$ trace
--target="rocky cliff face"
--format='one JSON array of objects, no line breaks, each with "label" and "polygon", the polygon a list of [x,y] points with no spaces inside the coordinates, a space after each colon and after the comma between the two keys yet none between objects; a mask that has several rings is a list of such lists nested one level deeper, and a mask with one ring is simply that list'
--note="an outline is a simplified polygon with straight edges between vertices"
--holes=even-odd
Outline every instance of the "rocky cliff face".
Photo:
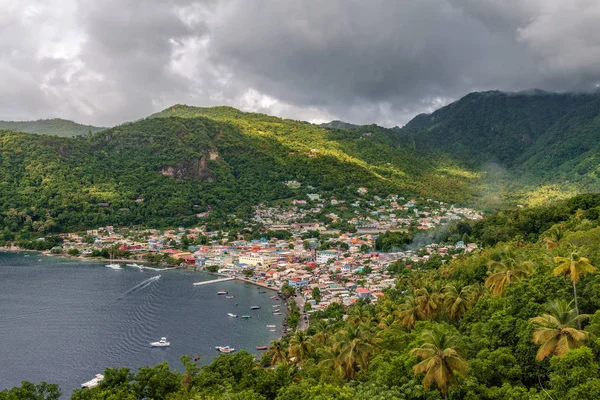
[{"label": "rocky cliff face", "polygon": [[167,166],[161,169],[161,174],[179,179],[198,179],[202,181],[211,182],[215,181],[215,174],[209,170],[208,160],[216,161],[219,157],[219,152],[212,150],[203,155],[199,158],[196,158],[191,160],[178,162],[175,166]]}]

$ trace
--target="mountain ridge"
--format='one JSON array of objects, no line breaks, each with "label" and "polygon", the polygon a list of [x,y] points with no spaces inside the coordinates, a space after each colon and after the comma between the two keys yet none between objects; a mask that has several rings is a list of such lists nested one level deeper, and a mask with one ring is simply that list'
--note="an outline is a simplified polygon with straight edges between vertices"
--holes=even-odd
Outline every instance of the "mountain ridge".
[{"label": "mountain ridge", "polygon": [[6,121],[0,120],[0,130],[9,130],[18,132],[33,133],[66,137],[86,135],[90,132],[94,133],[108,128],[81,124],[73,121],[60,118],[53,118],[51,119],[41,119],[33,121]]}]

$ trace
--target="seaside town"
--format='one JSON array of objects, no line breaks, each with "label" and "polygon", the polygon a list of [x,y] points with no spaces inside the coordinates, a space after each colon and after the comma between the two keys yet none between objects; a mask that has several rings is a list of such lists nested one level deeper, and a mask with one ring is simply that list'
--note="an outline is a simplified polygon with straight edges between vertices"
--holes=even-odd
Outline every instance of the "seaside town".
[{"label": "seaside town", "polygon": [[[323,309],[335,302],[348,306],[362,298],[376,302],[386,288],[393,287],[396,280],[390,267],[400,261],[402,268],[412,268],[435,258],[440,261],[474,250],[478,245],[460,240],[450,243],[415,243],[403,249],[399,246],[383,249],[377,238],[387,233],[427,232],[456,221],[482,219],[481,214],[469,208],[460,208],[429,199],[406,199],[395,196],[358,200],[348,204],[334,198],[324,201],[317,195],[309,195],[307,200],[294,200],[289,207],[256,207],[254,217],[244,232],[207,231],[206,225],[186,229],[181,228],[162,231],[154,229],[139,229],[108,226],[77,233],[60,234],[64,242],[51,249],[50,253],[82,257],[120,258],[212,272],[225,277],[233,277],[276,290],[288,285],[296,290],[306,311],[311,312]],[[340,222],[345,223],[346,229],[339,229]],[[352,213],[352,218],[343,219],[348,213]],[[206,217],[210,213],[203,213],[198,218]]]}]

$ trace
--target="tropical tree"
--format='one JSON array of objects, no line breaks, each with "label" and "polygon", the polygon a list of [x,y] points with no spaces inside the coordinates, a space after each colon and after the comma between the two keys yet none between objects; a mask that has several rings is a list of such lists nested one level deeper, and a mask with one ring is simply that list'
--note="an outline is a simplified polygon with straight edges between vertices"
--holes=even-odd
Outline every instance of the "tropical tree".
[{"label": "tropical tree", "polygon": [[452,319],[457,320],[472,306],[471,300],[470,287],[458,287],[454,284],[447,284],[443,290],[443,307],[448,316]]},{"label": "tropical tree", "polygon": [[514,282],[517,282],[529,275],[532,271],[532,263],[526,261],[524,262],[517,259],[511,251],[505,250],[501,256],[500,261],[491,261],[488,265],[489,270],[490,270],[484,284],[486,288],[490,289],[493,295],[499,296],[503,296],[506,286]]},{"label": "tropical tree", "polygon": [[550,250],[559,246],[560,242],[565,236],[565,228],[564,224],[556,224],[547,231],[542,239],[546,246],[546,249]]},{"label": "tropical tree", "polygon": [[579,315],[576,309],[571,308],[571,304],[565,300],[552,300],[547,307],[547,312],[537,317],[530,319],[530,322],[537,326],[533,334],[533,342],[540,345],[535,360],[540,361],[550,355],[558,356],[562,356],[570,349],[581,347],[583,341],[587,340],[588,336],[588,332],[576,328],[580,321],[588,317],[587,315]]},{"label": "tropical tree", "polygon": [[436,315],[440,306],[442,298],[440,292],[433,288],[427,287],[423,287],[415,290],[415,300],[418,305],[419,311],[423,318],[428,320],[432,320]]},{"label": "tropical tree", "polygon": [[401,304],[397,313],[400,323],[406,327],[410,331],[414,326],[417,321],[422,317],[419,306],[414,296],[409,295],[404,298],[404,303]]},{"label": "tropical tree", "polygon": [[310,337],[305,331],[297,331],[291,338],[289,342],[289,355],[294,358],[294,362],[301,364],[312,352],[314,347]]},{"label": "tropical tree", "polygon": [[279,363],[287,363],[286,349],[284,344],[280,341],[274,341],[270,349],[271,360],[270,361],[271,365],[275,365]]},{"label": "tropical tree", "polygon": [[[587,258],[579,256],[577,252],[572,252],[569,257],[554,257],[554,262],[559,264],[553,271],[554,276],[562,275],[565,280],[567,276],[572,281],[575,304],[575,309],[578,315],[579,313],[577,294],[577,284],[582,277],[589,273],[594,273],[596,269]],[[578,328],[581,329],[581,321],[578,321]]]},{"label": "tropical tree", "polygon": [[347,380],[355,379],[357,371],[367,371],[367,369],[370,355],[374,352],[374,348],[370,333],[362,327],[348,326],[339,332],[335,339],[336,341],[334,346],[339,350],[339,355],[340,361],[344,368],[344,375]]},{"label": "tropical tree", "polygon": [[468,370],[468,364],[463,357],[459,346],[460,338],[456,335],[449,332],[442,327],[438,326],[431,330],[427,330],[422,333],[421,337],[424,343],[421,347],[412,349],[409,354],[424,359],[413,367],[414,375],[425,374],[422,384],[427,388],[433,383],[437,384],[438,391],[447,399],[448,387],[456,383],[457,378],[457,374],[466,375]]}]

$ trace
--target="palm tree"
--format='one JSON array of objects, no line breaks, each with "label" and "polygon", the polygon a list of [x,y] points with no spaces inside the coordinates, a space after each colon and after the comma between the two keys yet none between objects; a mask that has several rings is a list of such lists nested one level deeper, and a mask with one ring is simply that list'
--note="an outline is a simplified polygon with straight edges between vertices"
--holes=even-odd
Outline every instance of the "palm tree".
[{"label": "palm tree", "polygon": [[451,319],[457,320],[470,308],[472,304],[471,302],[470,287],[458,287],[453,284],[447,284],[443,290],[443,305],[446,312]]},{"label": "palm tree", "polygon": [[345,369],[344,364],[340,356],[340,349],[335,346],[328,349],[323,349],[318,351],[321,360],[318,365],[332,371],[334,376],[340,378],[344,377],[345,373]]},{"label": "palm tree", "polygon": [[[579,313],[577,294],[577,284],[582,277],[589,273],[594,273],[596,269],[587,258],[579,256],[577,252],[572,252],[569,258],[565,257],[554,257],[554,262],[559,264],[553,271],[554,276],[563,275],[564,280],[568,276],[572,282],[575,302],[575,309],[578,315]],[[578,321],[578,328],[581,329],[581,321]]]},{"label": "palm tree", "polygon": [[571,304],[564,300],[554,300],[547,305],[547,312],[537,317],[530,319],[530,321],[538,326],[533,334],[533,339],[534,343],[541,345],[536,356],[536,360],[540,361],[549,355],[560,356],[564,355],[569,349],[581,347],[583,342],[588,338],[588,332],[574,327],[582,320],[588,317],[587,315],[578,315],[577,309],[571,309]]},{"label": "palm tree", "polygon": [[303,331],[297,331],[291,338],[289,342],[289,355],[295,358],[295,362],[299,364],[309,356],[312,352],[314,348],[309,336]]},{"label": "palm tree", "polygon": [[488,266],[493,272],[488,271],[488,276],[484,283],[486,288],[490,289],[493,295],[502,296],[504,293],[506,286],[513,282],[518,282],[532,272],[532,264],[529,262],[522,262],[518,260],[510,250],[505,250],[502,255],[500,261],[491,261]]},{"label": "palm tree", "polygon": [[422,316],[420,312],[419,304],[415,300],[414,296],[408,295],[405,299],[404,303],[400,306],[397,315],[401,324],[405,326],[409,331],[413,328],[415,324]]},{"label": "palm tree", "polygon": [[344,330],[340,331],[336,337],[336,342],[335,346],[339,351],[339,358],[344,368],[345,376],[347,380],[351,380],[355,378],[358,370],[366,371],[368,365],[369,357],[372,353],[374,349],[370,335],[365,329],[359,327],[347,326]]},{"label": "palm tree", "polygon": [[280,341],[274,341],[271,347],[270,351],[271,355],[271,359],[270,361],[271,365],[275,365],[281,362],[282,363],[287,363],[287,360],[285,348],[282,342]]},{"label": "palm tree", "polygon": [[413,370],[416,375],[424,373],[425,376],[422,382],[423,386],[427,388],[435,382],[442,395],[447,399],[448,387],[456,382],[456,374],[467,375],[468,365],[462,356],[458,344],[460,339],[457,335],[449,333],[448,331],[440,327],[436,327],[432,330],[425,330],[421,336],[425,343],[421,347],[412,349],[409,353],[423,359],[423,360],[414,366]]},{"label": "palm tree", "polygon": [[542,240],[546,245],[546,249],[550,250],[559,246],[560,240],[564,238],[565,234],[565,226],[561,224],[556,224],[548,230]]},{"label": "palm tree", "polygon": [[438,311],[440,304],[441,297],[439,291],[436,291],[435,288],[422,287],[415,291],[415,300],[419,307],[419,310],[421,314],[425,319],[430,320],[434,318]]},{"label": "palm tree", "polygon": [[331,335],[328,330],[329,326],[325,321],[319,319],[312,323],[311,324],[311,328],[315,329],[317,332],[313,335],[313,339],[316,344],[323,346],[328,346]]}]

